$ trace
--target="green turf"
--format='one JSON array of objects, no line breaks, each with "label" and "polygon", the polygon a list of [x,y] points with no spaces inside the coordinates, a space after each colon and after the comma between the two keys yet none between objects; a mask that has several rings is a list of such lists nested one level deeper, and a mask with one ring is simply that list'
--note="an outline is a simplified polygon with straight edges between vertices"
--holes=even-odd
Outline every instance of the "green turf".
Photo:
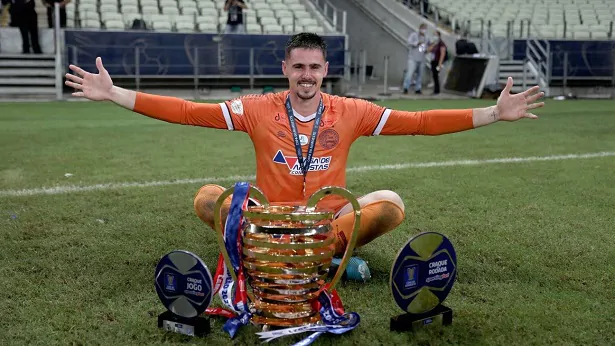
[{"label": "green turf", "polygon": [[[358,250],[356,254],[369,261],[373,279],[366,284],[344,283],[338,289],[347,309],[361,314],[360,327],[344,336],[321,336],[315,344],[344,344],[369,345],[510,344],[605,345],[615,341],[615,177],[615,157],[599,158],[357,172],[348,175],[348,187],[358,195],[383,188],[397,191],[405,201],[407,218],[397,230]],[[160,256],[174,249],[194,250],[213,269],[218,254],[214,235],[193,215],[192,196],[203,183],[187,183],[157,187],[116,189],[65,194],[0,198],[0,344],[98,344],[105,345],[258,343],[255,326],[243,328],[233,342],[221,330],[223,320],[213,319],[211,336],[202,340],[164,333],[156,328],[156,316],[163,311],[153,287],[153,270]],[[131,113],[108,104],[66,103],[0,103],[0,192],[43,187],[218,177],[234,174],[254,174],[253,149],[246,134],[168,124]],[[437,137],[384,137],[360,139],[353,148],[348,166],[590,153],[615,151],[615,101],[549,101],[546,108],[537,112],[541,119],[497,124],[472,131]],[[459,261],[457,281],[446,302],[455,311],[453,326],[411,334],[388,331],[389,316],[400,313],[387,289],[392,258],[410,236],[429,230],[445,233],[456,247]],[[399,109],[455,108],[489,105],[487,101],[389,101],[385,105]],[[288,345],[299,338],[284,338],[273,345]]]}]

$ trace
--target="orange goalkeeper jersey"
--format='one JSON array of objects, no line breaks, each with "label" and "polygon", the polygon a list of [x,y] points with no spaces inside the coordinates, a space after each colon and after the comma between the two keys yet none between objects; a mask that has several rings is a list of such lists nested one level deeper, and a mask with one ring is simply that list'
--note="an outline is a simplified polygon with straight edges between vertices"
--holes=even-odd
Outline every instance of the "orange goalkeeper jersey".
[{"label": "orange goalkeeper jersey", "polygon": [[[442,110],[413,112],[392,110],[361,99],[345,98],[322,93],[324,109],[313,155],[306,178],[306,192],[303,196],[303,177],[297,156],[285,106],[288,91],[272,94],[244,96],[218,104],[196,103],[169,97],[138,93],[134,111],[157,119],[175,123],[246,132],[253,142],[256,156],[256,185],[272,203],[303,204],[312,193],[324,186],[346,186],[346,166],[351,144],[361,136],[394,135],[436,135],[467,130],[473,127],[472,110]],[[295,117],[304,155],[306,155],[315,115],[300,115],[295,112]],[[337,210],[347,202],[339,196],[332,196],[323,199],[319,206]]]}]

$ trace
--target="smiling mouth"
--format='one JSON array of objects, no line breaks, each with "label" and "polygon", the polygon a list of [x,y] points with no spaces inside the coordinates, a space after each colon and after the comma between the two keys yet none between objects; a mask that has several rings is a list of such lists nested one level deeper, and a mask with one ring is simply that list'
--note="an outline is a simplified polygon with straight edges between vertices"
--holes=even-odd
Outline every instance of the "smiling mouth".
[{"label": "smiling mouth", "polygon": [[299,83],[298,84],[298,85],[305,88],[309,88],[314,86],[316,84],[312,82],[301,82]]}]

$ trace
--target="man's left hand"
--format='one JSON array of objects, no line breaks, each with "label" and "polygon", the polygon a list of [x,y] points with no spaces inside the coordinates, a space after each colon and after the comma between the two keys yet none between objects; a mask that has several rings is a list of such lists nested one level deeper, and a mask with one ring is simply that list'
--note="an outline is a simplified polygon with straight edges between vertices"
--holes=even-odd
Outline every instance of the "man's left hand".
[{"label": "man's left hand", "polygon": [[544,92],[538,92],[540,88],[539,86],[535,86],[521,93],[515,94],[510,94],[513,84],[513,79],[509,77],[506,85],[497,102],[498,119],[506,121],[515,121],[524,118],[530,118],[535,119],[539,117],[529,112],[533,109],[536,109],[544,106],[544,102],[535,102],[539,99],[544,96]]}]

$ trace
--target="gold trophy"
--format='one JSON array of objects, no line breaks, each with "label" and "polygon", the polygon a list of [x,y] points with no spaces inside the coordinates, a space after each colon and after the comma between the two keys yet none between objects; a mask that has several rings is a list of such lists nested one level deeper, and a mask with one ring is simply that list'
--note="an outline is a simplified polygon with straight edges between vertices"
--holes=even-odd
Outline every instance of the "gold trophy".
[{"label": "gold trophy", "polygon": [[[249,195],[260,202],[261,206],[249,206],[242,212],[245,220],[242,230],[242,260],[246,281],[249,308],[252,312],[252,322],[259,325],[291,327],[315,323],[321,320],[319,312],[313,304],[323,289],[332,291],[344,272],[354,249],[360,224],[360,206],[358,200],[346,189],[339,187],[324,187],[312,194],[304,206],[271,205],[259,189],[250,184]],[[317,209],[316,204],[323,198],[330,195],[340,195],[350,202],[354,210],[354,221],[352,234],[337,272],[328,284],[329,268],[335,252],[333,228],[334,212],[330,210]],[[218,198],[214,211],[214,223],[219,246],[227,267],[232,269],[230,259],[225,247],[220,212],[222,204],[227,197],[233,194],[234,188],[229,188]],[[232,280],[237,284],[237,277],[231,269]]]}]

